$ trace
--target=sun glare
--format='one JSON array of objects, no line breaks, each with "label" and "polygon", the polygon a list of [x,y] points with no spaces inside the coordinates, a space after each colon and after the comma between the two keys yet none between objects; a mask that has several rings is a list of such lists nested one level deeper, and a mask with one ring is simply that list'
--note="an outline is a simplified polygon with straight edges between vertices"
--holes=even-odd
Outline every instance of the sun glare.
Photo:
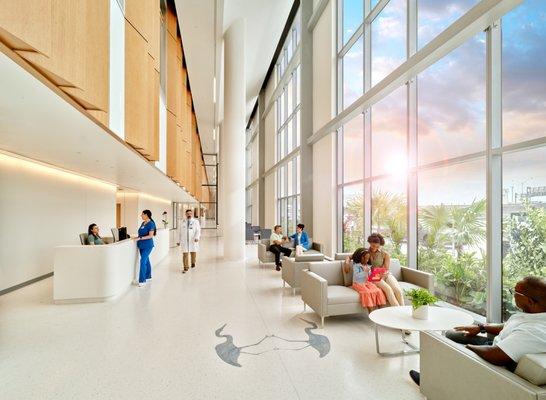
[{"label": "sun glare", "polygon": [[407,165],[407,158],[405,154],[396,154],[387,161],[387,168],[388,174],[398,177],[402,177],[406,175],[408,170]]}]

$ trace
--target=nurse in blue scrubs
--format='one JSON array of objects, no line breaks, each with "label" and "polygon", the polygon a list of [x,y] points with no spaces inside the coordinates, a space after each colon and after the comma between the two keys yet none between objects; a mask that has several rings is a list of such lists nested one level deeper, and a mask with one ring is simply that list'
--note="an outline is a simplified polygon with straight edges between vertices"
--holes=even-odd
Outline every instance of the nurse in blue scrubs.
[{"label": "nurse in blue scrubs", "polygon": [[153,237],[156,233],[156,226],[154,221],[152,218],[152,214],[150,210],[144,210],[141,215],[143,221],[138,231],[138,237],[136,238],[137,244],[140,254],[140,269],[138,286],[142,288],[145,284],[147,279],[151,279],[151,264],[149,258],[154,246]]}]

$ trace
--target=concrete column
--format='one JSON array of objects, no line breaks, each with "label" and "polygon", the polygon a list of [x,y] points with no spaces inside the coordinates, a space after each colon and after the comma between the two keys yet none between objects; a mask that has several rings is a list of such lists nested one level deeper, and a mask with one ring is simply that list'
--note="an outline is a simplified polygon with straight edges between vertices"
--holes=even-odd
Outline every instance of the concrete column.
[{"label": "concrete column", "polygon": [[222,172],[223,223],[222,230],[225,238],[224,243],[224,259],[231,261],[243,260],[245,251],[245,120],[246,108],[245,45],[245,39],[246,21],[241,18],[232,23],[224,35],[224,112],[222,136],[220,140],[221,166]]},{"label": "concrete column", "polygon": [[313,38],[312,33],[307,29],[308,23],[313,13],[313,1],[309,0],[301,1],[301,61],[300,65],[301,71],[301,112],[300,110],[301,121],[300,173],[301,207],[301,221],[297,221],[304,223],[309,234],[312,238],[313,232],[313,147],[307,143],[308,138],[313,134]]},{"label": "concrete column", "polygon": [[265,222],[265,180],[264,176],[265,170],[265,154],[266,150],[265,145],[265,136],[266,132],[265,127],[265,118],[262,117],[265,115],[265,89],[260,91],[258,99],[258,122],[259,120],[258,133],[258,175],[259,179],[258,188],[258,202],[259,212],[258,225],[262,227],[266,227]]}]

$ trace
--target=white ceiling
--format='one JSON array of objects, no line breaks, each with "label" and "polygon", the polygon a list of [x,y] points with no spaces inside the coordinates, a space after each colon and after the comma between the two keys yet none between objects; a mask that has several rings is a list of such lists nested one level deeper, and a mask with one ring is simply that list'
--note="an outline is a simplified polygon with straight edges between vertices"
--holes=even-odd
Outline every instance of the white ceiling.
[{"label": "white ceiling", "polygon": [[189,203],[193,198],[157,168],[146,160],[113,133],[108,134],[105,130],[64,99],[60,95],[0,51],[0,75],[1,79],[0,102],[0,149],[73,172],[91,177],[129,189],[149,194],[169,200]]},{"label": "white ceiling", "polygon": [[[220,122],[222,115],[222,82],[220,74],[222,41],[223,34],[233,21],[239,18],[245,18],[247,27],[245,56],[247,121],[250,116],[289,14],[294,0],[175,0],[194,103],[204,152],[215,153],[217,148],[213,135],[213,129]],[[216,105],[213,100],[214,94],[214,76],[217,76]]]}]

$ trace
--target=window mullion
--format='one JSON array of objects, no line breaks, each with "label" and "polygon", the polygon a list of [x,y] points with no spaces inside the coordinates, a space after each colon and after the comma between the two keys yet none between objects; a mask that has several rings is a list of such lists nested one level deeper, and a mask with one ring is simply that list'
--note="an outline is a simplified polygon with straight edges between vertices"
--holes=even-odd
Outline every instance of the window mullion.
[{"label": "window mullion", "polygon": [[502,104],[501,100],[502,80],[501,68],[502,58],[502,45],[501,24],[500,20],[494,23],[487,29],[486,92],[487,105],[486,112],[486,160],[487,164],[486,185],[486,203],[487,277],[487,303],[486,314],[488,321],[497,323],[502,321],[502,153],[492,151],[502,148]]},{"label": "window mullion", "polygon": [[[364,157],[364,166],[363,195],[364,235],[365,238],[371,234],[372,183],[367,179],[372,175],[371,166],[371,113],[369,108],[363,112],[363,123],[364,147],[363,151]],[[364,22],[364,26],[363,62],[364,70],[363,77],[364,81],[363,83],[364,93],[369,92],[371,85],[371,25]],[[364,15],[367,15],[371,7],[371,0],[365,0],[364,7]]]},{"label": "window mullion", "polygon": [[[418,177],[417,173],[418,153],[418,129],[417,88],[418,82],[416,76],[407,83],[407,163],[408,161],[407,170],[408,171],[407,182],[407,266],[411,268],[417,268],[418,236]],[[407,0],[407,59],[415,54],[417,50],[417,0]]]}]

